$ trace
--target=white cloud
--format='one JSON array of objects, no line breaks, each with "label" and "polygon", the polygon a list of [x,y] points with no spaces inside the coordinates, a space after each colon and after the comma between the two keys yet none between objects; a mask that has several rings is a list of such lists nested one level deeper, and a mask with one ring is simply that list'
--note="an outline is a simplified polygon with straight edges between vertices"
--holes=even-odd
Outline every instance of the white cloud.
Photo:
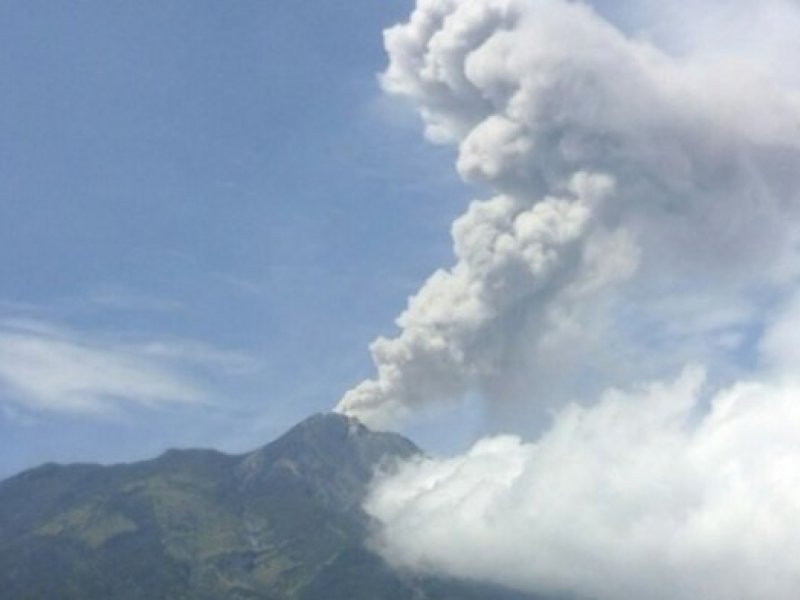
[{"label": "white cloud", "polygon": [[560,592],[600,600],[724,598],[730,600],[788,600],[796,597],[800,576],[796,558],[800,548],[800,386],[752,382],[739,384],[715,394],[707,411],[701,391],[702,371],[690,368],[673,383],[651,385],[629,393],[609,391],[592,407],[569,406],[558,414],[551,429],[533,444],[511,436],[484,439],[463,456],[444,460],[427,459],[406,464],[398,473],[378,479],[365,508],[382,525],[375,545],[394,565],[462,577],[484,579],[534,592]]},{"label": "white cloud", "polygon": [[167,340],[132,343],[110,340],[100,336],[85,335],[40,321],[22,320],[7,320],[0,323],[0,394],[5,402],[33,412],[75,413],[89,415],[110,413],[128,406],[190,405],[207,403],[211,400],[200,379],[193,374],[193,367],[213,365],[217,369],[244,365],[243,358],[195,344]]}]

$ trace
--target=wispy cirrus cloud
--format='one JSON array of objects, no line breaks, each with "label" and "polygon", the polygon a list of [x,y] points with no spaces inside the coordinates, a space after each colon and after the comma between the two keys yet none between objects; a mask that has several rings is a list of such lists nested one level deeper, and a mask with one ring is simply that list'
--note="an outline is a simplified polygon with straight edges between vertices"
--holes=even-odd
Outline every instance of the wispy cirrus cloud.
[{"label": "wispy cirrus cloud", "polygon": [[171,339],[161,339],[131,342],[93,333],[84,333],[40,320],[15,319],[0,321],[0,402],[37,413],[69,413],[85,415],[112,414],[126,408],[201,405],[213,403],[213,396],[203,383],[203,372],[229,372],[252,368],[252,360],[240,354],[223,351],[197,342]]},{"label": "wispy cirrus cloud", "polygon": [[91,291],[87,298],[80,303],[112,310],[146,312],[167,312],[183,309],[182,303],[175,300],[132,292],[124,289],[111,287],[103,287]]}]

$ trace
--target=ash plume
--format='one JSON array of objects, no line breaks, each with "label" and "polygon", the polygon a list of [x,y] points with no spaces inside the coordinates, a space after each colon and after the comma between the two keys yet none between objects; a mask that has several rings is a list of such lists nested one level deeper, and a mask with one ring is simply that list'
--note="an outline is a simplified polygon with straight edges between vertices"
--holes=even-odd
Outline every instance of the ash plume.
[{"label": "ash plume", "polygon": [[[457,169],[464,179],[495,190],[495,197],[476,201],[452,226],[456,264],[431,275],[398,318],[399,335],[376,340],[370,348],[378,375],[346,393],[337,409],[376,425],[388,425],[477,388],[490,405],[539,396],[539,402],[557,406],[579,394],[601,391],[569,384],[589,370],[597,384],[635,380],[643,372],[627,373],[625,356],[595,357],[600,348],[621,348],[640,356],[642,343],[631,329],[648,323],[666,349],[643,374],[660,374],[686,360],[700,359],[730,341],[702,335],[676,336],[668,323],[676,317],[657,305],[666,293],[708,306],[747,296],[743,312],[756,311],[752,298],[771,294],[791,279],[800,182],[800,98],[761,70],[739,60],[675,58],[652,45],[627,37],[584,4],[552,0],[420,0],[409,21],[386,32],[389,66],[382,78],[387,92],[409,99],[422,117],[429,140],[458,147]],[[615,323],[631,303],[641,312],[636,323]],[[726,334],[736,333],[736,321],[723,326]],[[694,346],[694,355],[686,356],[685,345]]]}]

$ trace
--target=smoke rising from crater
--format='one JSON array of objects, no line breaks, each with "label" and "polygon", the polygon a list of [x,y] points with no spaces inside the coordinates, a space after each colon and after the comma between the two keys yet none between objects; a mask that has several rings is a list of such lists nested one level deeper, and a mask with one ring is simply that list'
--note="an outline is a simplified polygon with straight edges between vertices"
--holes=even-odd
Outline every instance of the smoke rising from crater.
[{"label": "smoke rising from crater", "polygon": [[[686,360],[713,360],[735,348],[742,324],[736,319],[759,310],[756,298],[773,297],[792,278],[794,231],[800,194],[800,96],[768,77],[769,71],[738,59],[674,57],[645,42],[625,36],[586,5],[556,0],[420,0],[409,21],[385,32],[390,64],[383,76],[384,89],[411,101],[422,117],[429,140],[458,147],[457,169],[464,179],[495,191],[495,197],[476,201],[452,226],[456,264],[431,275],[397,320],[399,335],[374,341],[371,350],[378,375],[347,392],[337,409],[384,426],[477,389],[490,406],[521,400],[555,407],[579,394],[598,393],[604,385],[660,374]],[[666,294],[706,310],[739,298],[742,313],[708,331],[675,332],[675,315],[660,304]],[[629,355],[641,356],[649,343],[638,334],[645,327],[661,347],[631,373]]]}]

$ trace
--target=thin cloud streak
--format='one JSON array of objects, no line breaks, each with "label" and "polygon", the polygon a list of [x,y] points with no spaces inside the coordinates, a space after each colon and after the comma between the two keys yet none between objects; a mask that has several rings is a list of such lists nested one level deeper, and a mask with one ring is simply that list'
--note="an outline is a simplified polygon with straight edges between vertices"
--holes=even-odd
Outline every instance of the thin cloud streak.
[{"label": "thin cloud streak", "polygon": [[198,367],[225,372],[252,368],[252,361],[241,355],[222,351],[198,343],[172,340],[159,340],[135,343],[109,339],[105,336],[85,334],[43,321],[17,319],[0,321],[0,391],[5,401],[18,409],[39,413],[61,413],[94,416],[108,415],[136,406],[154,409],[162,407],[208,405],[214,401],[195,371]]}]

